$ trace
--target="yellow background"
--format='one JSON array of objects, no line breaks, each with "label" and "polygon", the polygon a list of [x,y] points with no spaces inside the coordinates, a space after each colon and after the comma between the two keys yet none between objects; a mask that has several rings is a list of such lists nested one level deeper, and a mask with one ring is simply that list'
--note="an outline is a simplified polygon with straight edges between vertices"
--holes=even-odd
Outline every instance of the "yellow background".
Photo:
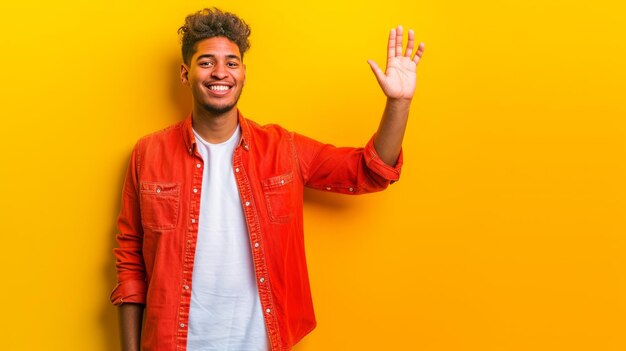
[{"label": "yellow background", "polygon": [[296,347],[296,351],[327,350],[626,350],[626,131],[625,6],[619,1],[494,1],[359,1],[265,2],[259,1],[111,2],[2,1],[0,16],[2,97],[0,139],[2,238],[0,249],[2,288],[2,350],[118,350],[116,312],[107,299],[115,281],[112,252],[122,181],[132,145],[141,136],[178,121],[189,112],[190,95],[179,83],[179,44],[176,32],[186,14],[213,4],[240,15],[252,25],[252,48],[246,57],[247,83],[240,105],[245,115],[262,123],[274,122],[317,139],[339,145],[364,145],[376,127],[385,101],[366,62],[369,57],[384,65],[387,30],[399,23],[414,29],[427,48],[419,69],[419,84],[404,145],[406,163],[401,180],[384,193],[355,197],[306,192],[306,245],[319,327]]}]

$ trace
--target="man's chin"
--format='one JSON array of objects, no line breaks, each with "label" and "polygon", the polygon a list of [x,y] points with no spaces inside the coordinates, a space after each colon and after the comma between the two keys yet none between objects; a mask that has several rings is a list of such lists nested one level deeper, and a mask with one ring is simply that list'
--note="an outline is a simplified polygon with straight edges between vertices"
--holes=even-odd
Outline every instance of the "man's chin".
[{"label": "man's chin", "polygon": [[203,104],[202,106],[204,110],[210,113],[215,115],[219,115],[227,113],[233,110],[236,106],[236,104],[222,105]]}]

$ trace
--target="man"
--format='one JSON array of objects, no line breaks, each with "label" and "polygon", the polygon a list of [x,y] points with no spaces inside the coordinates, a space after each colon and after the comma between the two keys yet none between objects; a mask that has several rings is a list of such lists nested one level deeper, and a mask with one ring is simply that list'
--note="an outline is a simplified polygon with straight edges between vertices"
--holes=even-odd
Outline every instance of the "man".
[{"label": "man", "polygon": [[304,253],[302,215],[303,186],[348,194],[359,194],[381,190],[400,177],[401,144],[416,83],[416,68],[424,49],[421,43],[414,52],[414,34],[409,30],[406,51],[402,50],[402,27],[390,30],[387,64],[385,73],[372,61],[368,61],[388,101],[378,130],[364,148],[339,148],[321,143],[274,125],[260,126],[242,116],[236,106],[245,82],[244,54],[248,47],[249,26],[235,15],[215,9],[206,9],[188,17],[179,31],[182,35],[181,81],[191,89],[193,100],[191,116],[180,123],[141,139],[134,148],[124,186],[115,253],[118,283],[111,296],[112,304],[119,305],[122,350],[288,350],[315,327],[315,322]]}]

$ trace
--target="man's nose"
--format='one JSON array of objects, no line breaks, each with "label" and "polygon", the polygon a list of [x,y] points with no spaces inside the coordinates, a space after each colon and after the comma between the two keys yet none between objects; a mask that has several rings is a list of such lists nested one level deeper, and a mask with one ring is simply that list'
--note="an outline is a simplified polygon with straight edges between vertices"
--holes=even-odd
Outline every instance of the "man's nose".
[{"label": "man's nose", "polygon": [[212,76],[215,78],[219,79],[223,79],[227,77],[227,72],[225,66],[221,64],[216,64],[212,72]]}]

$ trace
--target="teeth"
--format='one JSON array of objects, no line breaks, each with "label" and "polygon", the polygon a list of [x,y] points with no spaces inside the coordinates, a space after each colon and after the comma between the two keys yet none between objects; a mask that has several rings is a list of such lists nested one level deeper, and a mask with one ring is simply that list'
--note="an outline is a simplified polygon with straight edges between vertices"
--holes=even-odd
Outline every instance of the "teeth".
[{"label": "teeth", "polygon": [[229,86],[221,85],[213,85],[209,86],[210,91],[211,90],[218,91],[224,91],[230,89],[230,87]]}]

